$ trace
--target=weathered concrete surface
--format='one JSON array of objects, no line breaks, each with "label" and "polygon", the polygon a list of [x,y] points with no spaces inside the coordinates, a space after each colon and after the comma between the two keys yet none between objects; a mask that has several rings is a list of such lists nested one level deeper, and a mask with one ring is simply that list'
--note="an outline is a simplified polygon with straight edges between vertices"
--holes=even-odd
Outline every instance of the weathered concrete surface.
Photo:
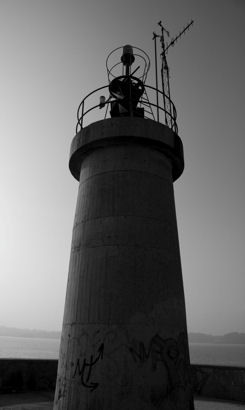
[{"label": "weathered concrete surface", "polygon": [[53,402],[45,402],[39,401],[41,402],[31,402],[25,403],[25,402],[13,405],[5,405],[0,407],[1,410],[49,410],[53,409]]},{"label": "weathered concrete surface", "polygon": [[44,393],[39,395],[37,392],[27,393],[7,395],[0,396],[0,410],[32,410],[44,410],[42,409],[49,410],[53,409],[53,397]]},{"label": "weathered concrete surface", "polygon": [[[241,410],[245,408],[243,407],[245,406],[236,404],[229,402],[206,401],[200,400],[195,400],[195,410]],[[41,402],[27,403],[23,403],[15,405],[11,405],[1,406],[0,409],[3,410],[49,410],[53,409],[53,402]]]},{"label": "weathered concrete surface", "polygon": [[[195,410],[241,410],[245,408],[243,407],[245,406],[232,403],[222,402],[205,401],[195,400]],[[1,410],[49,410],[53,409],[53,403],[51,402],[44,402],[46,403],[41,402],[39,403],[29,403],[7,406],[0,407]]]},{"label": "weathered concrete surface", "polygon": [[57,372],[57,360],[17,359],[0,359],[0,394],[20,393],[34,391],[53,391],[55,387],[55,383]]},{"label": "weathered concrete surface", "polygon": [[241,410],[243,409],[244,410],[244,405],[242,404],[237,404],[230,402],[217,401],[207,400],[195,400],[195,410]]},{"label": "weathered concrete surface", "polygon": [[196,395],[203,397],[210,398],[215,398],[218,400],[228,400],[241,402],[245,403],[245,368],[239,367],[218,366],[204,365],[192,365],[192,377],[194,390]]},{"label": "weathered concrete surface", "polygon": [[[57,371],[57,360],[4,359],[0,359],[0,378],[1,382],[0,397],[0,407],[7,406],[11,406],[20,403],[32,403],[35,409],[34,402],[45,402],[53,400]],[[191,370],[194,393],[197,399],[195,401],[195,410],[204,409],[210,409],[235,408],[235,402],[239,407],[239,403],[245,403],[245,368],[220,366],[200,365],[191,365]],[[218,400],[218,402],[214,402],[211,400]],[[206,402],[204,399],[210,400]],[[35,385],[35,390],[32,389]],[[227,403],[224,403],[226,399]]]},{"label": "weathered concrete surface", "polygon": [[74,225],[68,282],[56,390],[54,409],[127,410],[173,409],[184,410],[193,409],[184,297],[172,180],[179,176],[183,169],[183,153],[179,138],[166,127],[153,121],[131,118],[125,118],[92,124],[73,140],[71,152],[70,170],[80,181]]}]

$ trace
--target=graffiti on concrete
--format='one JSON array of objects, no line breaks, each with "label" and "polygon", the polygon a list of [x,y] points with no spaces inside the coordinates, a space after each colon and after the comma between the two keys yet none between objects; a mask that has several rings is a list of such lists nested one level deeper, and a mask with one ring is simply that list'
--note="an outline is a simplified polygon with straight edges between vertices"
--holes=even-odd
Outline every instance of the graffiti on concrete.
[{"label": "graffiti on concrete", "polygon": [[65,398],[67,393],[66,383],[65,380],[63,380],[60,376],[58,379],[57,399],[57,403],[61,398]]},{"label": "graffiti on concrete", "polygon": [[[69,358],[63,363],[64,373],[85,391],[88,395],[81,394],[81,400],[89,401],[90,405],[95,401],[97,406],[97,399],[103,400],[105,408],[114,400],[119,400],[125,404],[130,402],[142,403],[142,408],[177,408],[183,410],[192,409],[189,404],[190,396],[189,362],[187,340],[185,333],[181,334],[176,338],[164,338],[157,333],[151,333],[150,338],[145,339],[138,337],[136,332],[132,333],[126,328],[105,329],[96,327],[91,331],[82,328],[79,334],[70,341],[74,356]],[[60,399],[66,396],[65,389],[61,388],[57,395]],[[179,402],[183,403],[182,408],[174,405]],[[90,392],[98,392],[91,395]]]},{"label": "graffiti on concrete", "polygon": [[95,382],[90,379],[93,377],[93,370],[98,361],[103,359],[104,348],[104,344],[102,343],[99,348],[98,350],[97,357],[96,355],[95,359],[93,355],[91,355],[88,361],[85,357],[83,360],[82,365],[81,365],[79,357],[77,360],[74,372],[72,377],[74,378],[78,375],[80,378],[82,386],[86,388],[90,389],[91,392],[98,388],[99,384],[98,382]]},{"label": "graffiti on concrete", "polygon": [[[150,391],[147,398],[150,398],[151,403],[156,407],[157,407],[167,400],[171,402],[176,400],[177,397],[184,396],[185,400],[189,395],[187,391],[190,387],[190,382],[188,368],[188,361],[186,355],[186,347],[184,341],[185,334],[180,334],[177,340],[170,338],[164,339],[157,334],[152,337],[147,346],[143,342],[134,340],[128,348],[134,363],[141,367],[147,366],[148,370],[150,365],[150,372],[152,375],[148,381],[148,385],[151,384]],[[145,391],[144,396],[146,397]]]}]

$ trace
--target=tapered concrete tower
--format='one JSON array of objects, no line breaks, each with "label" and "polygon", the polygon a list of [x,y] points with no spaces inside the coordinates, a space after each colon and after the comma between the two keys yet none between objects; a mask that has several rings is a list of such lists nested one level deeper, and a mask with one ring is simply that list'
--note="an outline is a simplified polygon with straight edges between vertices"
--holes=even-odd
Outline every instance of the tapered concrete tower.
[{"label": "tapered concrete tower", "polygon": [[[84,126],[88,113],[93,111],[88,101],[93,93],[83,100],[79,107],[77,132],[72,142],[69,165],[71,173],[79,182],[79,188],[73,232],[70,263],[56,389],[54,409],[71,410],[147,410],[155,409],[176,410],[193,409],[184,296],[174,198],[173,183],[182,173],[184,166],[182,143],[177,133],[176,112],[170,99],[163,109],[155,100],[155,88],[147,86],[145,82],[148,66],[147,56],[136,47],[127,46],[114,50],[120,53],[119,65],[122,75],[116,76],[108,68],[109,84],[103,88],[108,91],[108,98],[98,95],[98,103],[94,111],[105,112],[105,118]],[[143,56],[145,66],[136,78],[137,60]],[[169,97],[157,89],[157,97],[163,101]],[[116,68],[114,60],[111,67]]]}]

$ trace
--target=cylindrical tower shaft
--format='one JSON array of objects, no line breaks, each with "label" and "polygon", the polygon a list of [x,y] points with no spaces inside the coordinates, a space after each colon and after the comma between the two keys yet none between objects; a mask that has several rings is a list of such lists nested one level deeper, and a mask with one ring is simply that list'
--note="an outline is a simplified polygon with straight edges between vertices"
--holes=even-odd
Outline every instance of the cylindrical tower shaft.
[{"label": "cylindrical tower shaft", "polygon": [[54,409],[71,410],[132,410],[169,409],[184,410],[193,409],[190,378],[189,360],[184,297],[173,189],[173,181],[183,172],[183,154],[181,140],[169,128],[153,121],[130,117],[109,119],[92,124],[84,129],[74,138],[71,149],[70,168],[72,173],[80,182],[73,232],[71,255],[59,361]]}]

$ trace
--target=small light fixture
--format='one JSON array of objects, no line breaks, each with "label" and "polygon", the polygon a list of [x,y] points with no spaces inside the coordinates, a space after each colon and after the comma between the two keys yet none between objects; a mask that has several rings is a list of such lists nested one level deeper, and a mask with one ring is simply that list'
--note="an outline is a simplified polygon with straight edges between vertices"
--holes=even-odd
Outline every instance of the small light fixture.
[{"label": "small light fixture", "polygon": [[100,96],[99,108],[101,109],[102,108],[105,106],[106,100],[105,96]]}]

